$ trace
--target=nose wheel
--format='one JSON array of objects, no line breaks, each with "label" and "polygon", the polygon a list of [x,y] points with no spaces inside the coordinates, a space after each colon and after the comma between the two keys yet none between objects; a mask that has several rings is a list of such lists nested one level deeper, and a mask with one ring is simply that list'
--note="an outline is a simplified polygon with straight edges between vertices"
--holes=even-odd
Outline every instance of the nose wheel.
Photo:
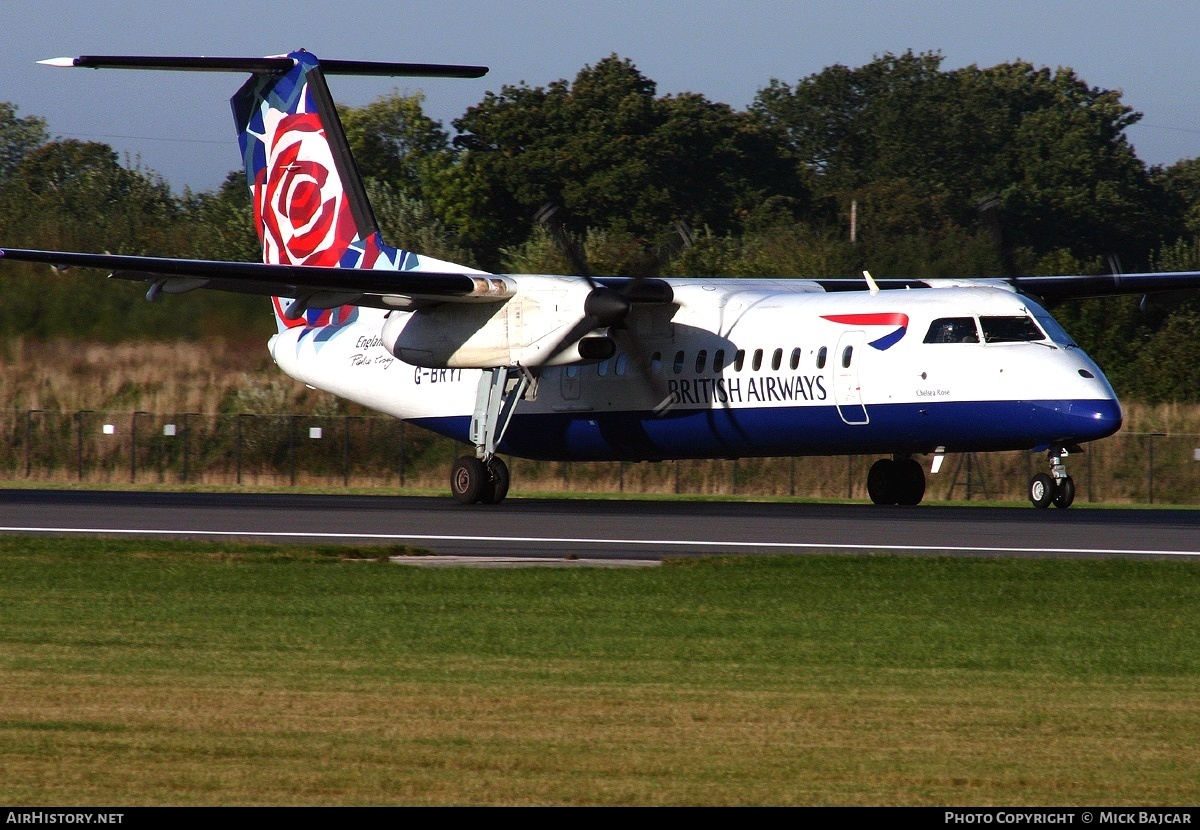
[{"label": "nose wheel", "polygon": [[1074,500],[1076,491],[1074,481],[1067,473],[1063,460],[1069,452],[1065,448],[1049,452],[1047,458],[1051,469],[1051,473],[1038,473],[1030,481],[1028,496],[1031,502],[1037,509],[1045,509],[1052,505],[1064,509],[1070,507]]},{"label": "nose wheel", "polygon": [[881,459],[875,462],[868,473],[867,484],[868,493],[873,503],[882,505],[886,504],[915,505],[920,503],[925,492],[926,482],[924,471],[920,464],[912,457],[903,456],[890,459]]}]

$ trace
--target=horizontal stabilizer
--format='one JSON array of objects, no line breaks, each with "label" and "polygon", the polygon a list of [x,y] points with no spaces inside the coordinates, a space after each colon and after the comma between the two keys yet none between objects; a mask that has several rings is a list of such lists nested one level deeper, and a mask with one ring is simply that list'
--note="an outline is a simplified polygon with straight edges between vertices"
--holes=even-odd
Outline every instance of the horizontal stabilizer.
[{"label": "horizontal stabilizer", "polygon": [[[248,72],[254,74],[286,73],[296,65],[296,61],[286,56],[264,57],[148,56],[90,56],[68,57],[41,60],[41,64],[60,67],[225,72]],[[488,67],[481,66],[339,60],[321,60],[320,64],[324,74],[399,77],[479,78],[488,72]]]}]

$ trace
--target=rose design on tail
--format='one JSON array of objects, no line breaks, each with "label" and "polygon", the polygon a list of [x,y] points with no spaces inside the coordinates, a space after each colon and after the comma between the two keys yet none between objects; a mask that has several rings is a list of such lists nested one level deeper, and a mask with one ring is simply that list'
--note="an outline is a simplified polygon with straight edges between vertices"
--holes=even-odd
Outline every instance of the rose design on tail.
[{"label": "rose design on tail", "polygon": [[256,224],[260,229],[265,261],[293,265],[336,266],[356,235],[355,223],[317,113],[285,114],[270,109],[267,113],[266,164],[258,171],[254,185],[254,205]]}]

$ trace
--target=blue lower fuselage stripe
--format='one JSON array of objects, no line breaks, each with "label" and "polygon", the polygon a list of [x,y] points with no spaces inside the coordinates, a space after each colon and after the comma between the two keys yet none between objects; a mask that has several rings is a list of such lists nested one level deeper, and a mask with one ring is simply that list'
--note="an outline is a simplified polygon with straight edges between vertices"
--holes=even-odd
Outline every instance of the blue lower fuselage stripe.
[{"label": "blue lower fuselage stripe", "polygon": [[[929,403],[868,405],[866,423],[847,423],[836,406],[774,407],[673,410],[660,417],[646,411],[612,412],[524,413],[517,411],[500,447],[502,453],[534,459],[593,461],[685,458],[910,453],[927,452],[942,446],[949,452],[1023,450],[1044,445],[1063,445],[1101,439],[1120,429],[1122,413],[1117,401],[1100,399]],[[468,444],[469,415],[414,419],[412,423]]]}]

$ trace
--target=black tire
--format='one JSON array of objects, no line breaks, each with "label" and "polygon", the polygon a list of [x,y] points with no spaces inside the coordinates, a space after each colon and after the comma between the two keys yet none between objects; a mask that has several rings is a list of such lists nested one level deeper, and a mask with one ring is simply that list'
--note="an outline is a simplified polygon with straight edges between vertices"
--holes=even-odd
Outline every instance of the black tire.
[{"label": "black tire", "polygon": [[509,490],[510,482],[510,475],[508,467],[503,460],[498,457],[494,457],[487,465],[488,478],[482,490],[480,501],[485,504],[498,504],[504,500]]},{"label": "black tire", "polygon": [[1039,509],[1046,509],[1054,500],[1058,491],[1054,480],[1049,474],[1039,473],[1030,479],[1029,492],[1029,497],[1032,504]]},{"label": "black tire", "polygon": [[896,502],[901,505],[918,505],[923,498],[926,488],[926,479],[924,471],[919,462],[912,458],[897,461],[894,470],[896,474],[895,481],[896,486],[895,490]]},{"label": "black tire", "polygon": [[477,458],[470,456],[461,456],[453,465],[450,479],[452,496],[461,504],[474,504],[481,500],[485,486],[489,480],[488,472],[483,462]]},{"label": "black tire", "polygon": [[1072,477],[1068,476],[1058,483],[1058,488],[1053,500],[1054,505],[1059,508],[1064,509],[1069,508],[1075,499],[1076,491]]},{"label": "black tire", "polygon": [[868,493],[873,503],[879,505],[897,504],[898,489],[897,484],[897,463],[891,459],[880,459],[873,464],[869,471],[867,479],[867,487]]}]

